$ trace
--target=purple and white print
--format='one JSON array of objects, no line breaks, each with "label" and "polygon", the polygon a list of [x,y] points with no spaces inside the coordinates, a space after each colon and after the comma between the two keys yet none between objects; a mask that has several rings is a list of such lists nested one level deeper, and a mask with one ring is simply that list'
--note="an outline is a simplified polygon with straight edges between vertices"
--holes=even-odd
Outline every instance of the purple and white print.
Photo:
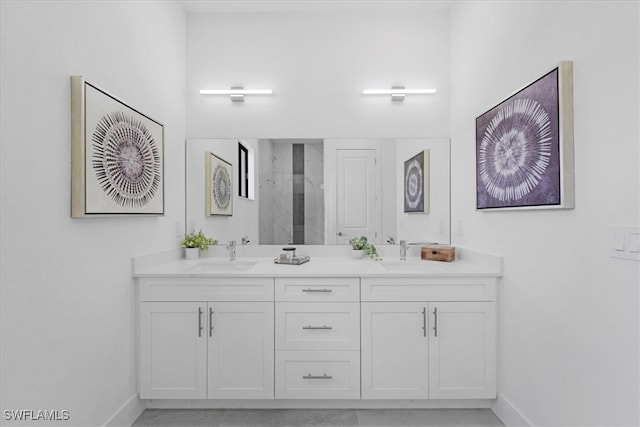
[{"label": "purple and white print", "polygon": [[477,209],[507,207],[546,206],[559,205],[561,193],[559,143],[558,70],[554,70],[476,119]]}]

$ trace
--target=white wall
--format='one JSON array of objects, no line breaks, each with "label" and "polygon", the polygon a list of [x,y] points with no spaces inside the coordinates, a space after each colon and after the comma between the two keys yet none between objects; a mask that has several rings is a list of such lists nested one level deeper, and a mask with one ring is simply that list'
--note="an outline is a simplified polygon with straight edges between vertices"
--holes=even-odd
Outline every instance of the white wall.
[{"label": "white wall", "polygon": [[[325,12],[252,13],[188,15],[187,79],[187,132],[190,138],[235,137],[261,138],[400,137],[448,136],[449,132],[449,51],[448,14],[419,12],[387,13]],[[408,97],[403,103],[392,103],[389,97],[367,97],[360,93],[365,88],[386,88],[394,84],[403,84],[407,87],[436,87],[439,93],[433,95]],[[272,88],[274,96],[247,96],[244,103],[231,103],[228,97],[202,96],[197,91],[204,88],[227,88],[239,83],[248,88]]]},{"label": "white wall", "polygon": [[[528,1],[510,2],[474,1],[460,3],[452,10],[451,35],[452,62],[451,101],[453,242],[457,244],[483,249],[504,255],[505,274],[502,282],[498,412],[510,420],[538,425],[639,425],[638,362],[638,293],[639,273],[638,262],[608,258],[608,224],[637,225],[640,217],[638,101],[639,80],[638,2],[546,2]],[[574,87],[576,208],[564,211],[475,212],[475,117],[557,64],[561,60],[574,60]]]},{"label": "white wall", "polygon": [[[63,424],[80,426],[103,425],[124,406],[122,417],[110,420],[114,424],[131,422],[127,415],[137,417],[136,355],[134,289],[130,274],[131,257],[177,246],[176,223],[184,220],[184,169],[185,103],[184,99],[186,18],[181,8],[172,2],[1,1],[0,61],[1,67],[1,269],[1,410],[69,410],[70,421]],[[165,125],[165,217],[70,219],[70,75],[80,75]],[[11,424],[2,412],[2,424]]]}]

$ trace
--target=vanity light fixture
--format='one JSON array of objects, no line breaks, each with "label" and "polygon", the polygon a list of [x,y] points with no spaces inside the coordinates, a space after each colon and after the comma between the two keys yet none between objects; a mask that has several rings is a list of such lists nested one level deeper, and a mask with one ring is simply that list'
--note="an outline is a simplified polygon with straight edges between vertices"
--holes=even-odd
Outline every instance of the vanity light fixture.
[{"label": "vanity light fixture", "polygon": [[431,94],[436,93],[436,89],[407,89],[403,86],[394,86],[390,89],[366,89],[361,92],[365,95],[391,95],[391,101],[404,101],[405,95],[422,94]]},{"label": "vanity light fixture", "polygon": [[273,93],[273,90],[269,89],[245,89],[241,86],[233,86],[229,89],[215,90],[206,89],[202,89],[198,92],[203,95],[229,95],[232,102],[244,102],[244,95],[269,95]]}]

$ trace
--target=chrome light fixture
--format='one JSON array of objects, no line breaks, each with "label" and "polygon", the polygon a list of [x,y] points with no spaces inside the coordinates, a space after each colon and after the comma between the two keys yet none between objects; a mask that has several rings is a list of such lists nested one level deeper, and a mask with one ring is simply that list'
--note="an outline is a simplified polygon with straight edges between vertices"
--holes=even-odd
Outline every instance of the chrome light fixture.
[{"label": "chrome light fixture", "polygon": [[392,89],[366,89],[361,92],[365,95],[390,95],[392,101],[404,101],[406,95],[421,94],[431,94],[436,93],[436,89],[426,88],[428,89],[407,89],[403,86],[392,86]]},{"label": "chrome light fixture", "polygon": [[212,89],[202,89],[198,92],[203,95],[229,95],[232,102],[244,102],[245,95],[269,95],[273,93],[273,90],[269,89],[246,89],[242,86],[233,86],[229,89],[216,90]]}]

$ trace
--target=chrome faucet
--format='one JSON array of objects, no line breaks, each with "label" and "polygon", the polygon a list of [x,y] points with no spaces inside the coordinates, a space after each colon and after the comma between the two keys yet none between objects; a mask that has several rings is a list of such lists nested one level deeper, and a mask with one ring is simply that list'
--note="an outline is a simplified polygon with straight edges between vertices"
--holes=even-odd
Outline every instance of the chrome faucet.
[{"label": "chrome faucet", "polygon": [[229,261],[235,261],[236,259],[236,241],[231,240],[227,246],[226,247],[226,248],[229,252]]},{"label": "chrome faucet", "polygon": [[409,245],[407,244],[406,240],[400,240],[400,260],[406,260],[407,250],[409,249]]},{"label": "chrome faucet", "polygon": [[244,236],[243,238],[242,236],[241,243],[243,245],[247,245],[250,241],[248,237],[249,236]]},{"label": "chrome faucet", "polygon": [[389,236],[387,240],[387,244],[388,243],[391,245],[395,245],[395,240],[393,236]]}]

